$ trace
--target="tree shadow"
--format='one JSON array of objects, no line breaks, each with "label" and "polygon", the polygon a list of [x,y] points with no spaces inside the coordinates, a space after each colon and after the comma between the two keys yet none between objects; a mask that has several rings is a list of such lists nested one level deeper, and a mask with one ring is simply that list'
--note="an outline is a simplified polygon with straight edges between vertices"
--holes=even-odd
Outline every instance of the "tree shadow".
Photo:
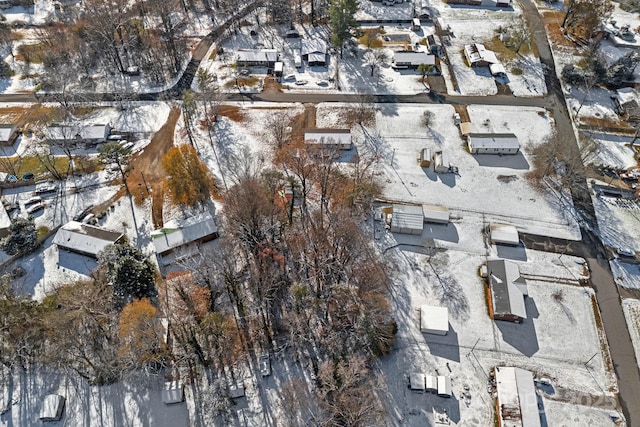
[{"label": "tree shadow", "polygon": [[539,313],[535,301],[529,297],[525,297],[525,306],[528,317],[519,324],[511,322],[499,320],[494,321],[496,325],[501,332],[503,340],[525,356],[531,357],[539,351],[539,345],[533,319],[539,318]]},{"label": "tree shadow", "polygon": [[530,170],[530,165],[521,151],[514,155],[477,154],[473,154],[473,157],[477,162],[479,166],[488,167],[504,168],[518,170]]}]

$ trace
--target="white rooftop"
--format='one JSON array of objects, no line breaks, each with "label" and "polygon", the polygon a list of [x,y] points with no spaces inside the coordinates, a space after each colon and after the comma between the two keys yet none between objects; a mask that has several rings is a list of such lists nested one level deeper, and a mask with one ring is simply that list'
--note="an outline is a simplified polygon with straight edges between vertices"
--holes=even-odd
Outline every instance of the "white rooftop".
[{"label": "white rooftop", "polygon": [[502,243],[515,245],[519,245],[519,237],[518,232],[516,227],[511,225],[495,223],[490,223],[490,230],[491,240],[495,243]]},{"label": "white rooftop", "polygon": [[497,399],[499,407],[499,411],[500,425],[507,427],[539,427],[541,426],[536,394],[533,380],[533,376],[531,372],[523,369],[512,367],[496,367],[495,371],[495,375],[497,390]]},{"label": "white rooftop", "polygon": [[237,60],[241,61],[256,62],[273,62],[277,61],[278,54],[276,49],[239,49],[237,52]]},{"label": "white rooftop", "polygon": [[450,218],[450,212],[448,207],[439,206],[431,205],[425,205],[422,205],[424,218],[426,221],[448,222]]},{"label": "white rooftop", "polygon": [[319,39],[303,39],[301,42],[301,51],[302,55],[307,55],[311,53],[317,53],[326,54],[327,50],[327,45],[323,40]]},{"label": "white rooftop", "polygon": [[10,139],[13,133],[15,132],[17,125],[13,124],[0,124],[0,142],[8,142]]},{"label": "white rooftop", "polygon": [[519,148],[520,146],[517,136],[513,134],[485,133],[468,133],[468,142],[470,147],[477,148],[509,148],[507,149]]},{"label": "white rooftop", "polygon": [[70,221],[61,227],[56,234],[53,240],[54,244],[65,249],[95,257],[109,245],[113,244],[120,240],[124,235],[123,233],[111,231],[75,221]]},{"label": "white rooftop", "polygon": [[446,307],[431,306],[423,305],[420,310],[421,331],[425,332],[428,331],[434,331],[447,333],[449,329],[448,312],[448,308]]},{"label": "white rooftop", "polygon": [[163,228],[153,231],[151,234],[156,251],[160,255],[164,253],[193,242],[211,236],[217,232],[217,227],[211,214],[207,212],[182,220],[172,220],[164,224]]},{"label": "white rooftop", "polygon": [[44,134],[46,139],[57,141],[64,140],[71,140],[75,139],[84,140],[105,140],[110,131],[110,126],[107,124],[81,125],[75,124],[73,125],[53,125],[46,128]]}]

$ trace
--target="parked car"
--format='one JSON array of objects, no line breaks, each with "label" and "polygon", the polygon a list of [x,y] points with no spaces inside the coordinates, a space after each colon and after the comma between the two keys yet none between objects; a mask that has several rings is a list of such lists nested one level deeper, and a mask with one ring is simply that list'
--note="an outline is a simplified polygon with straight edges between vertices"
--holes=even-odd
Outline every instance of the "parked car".
[{"label": "parked car", "polygon": [[45,194],[55,192],[57,191],[57,185],[52,181],[47,181],[36,185],[36,188],[35,193],[38,194]]},{"label": "parked car", "polygon": [[26,210],[26,212],[30,215],[41,210],[45,207],[43,203],[38,203],[33,205]]},{"label": "parked car", "polygon": [[266,353],[264,353],[260,355],[259,360],[259,366],[262,377],[271,375],[271,369],[269,355]]},{"label": "parked car", "polygon": [[32,173],[30,172],[22,175],[22,180],[33,180],[35,177],[36,176]]},{"label": "parked car", "polygon": [[40,203],[44,200],[39,196],[34,196],[25,201],[24,205],[27,207],[36,203]]},{"label": "parked car", "polygon": [[123,139],[123,136],[118,134],[111,134],[113,135],[109,135],[107,139],[109,140],[107,141],[119,141]]},{"label": "parked car", "polygon": [[299,86],[306,85],[307,83],[307,81],[305,80],[296,80],[295,84]]},{"label": "parked car", "polygon": [[383,0],[382,3],[383,5],[388,6],[392,6],[396,3],[392,0]]},{"label": "parked car", "polygon": [[284,80],[287,81],[295,81],[296,79],[296,75],[294,74],[289,74],[285,76],[284,75]]},{"label": "parked car", "polygon": [[13,175],[8,175],[5,180],[7,181],[5,182],[14,183],[18,181],[18,180],[17,176]]},{"label": "parked car", "polygon": [[130,150],[134,145],[134,143],[132,142],[128,142],[124,144],[123,143],[122,148],[125,150]]},{"label": "parked car", "polygon": [[320,80],[315,83],[319,86],[328,86],[329,84],[330,83],[326,80]]}]

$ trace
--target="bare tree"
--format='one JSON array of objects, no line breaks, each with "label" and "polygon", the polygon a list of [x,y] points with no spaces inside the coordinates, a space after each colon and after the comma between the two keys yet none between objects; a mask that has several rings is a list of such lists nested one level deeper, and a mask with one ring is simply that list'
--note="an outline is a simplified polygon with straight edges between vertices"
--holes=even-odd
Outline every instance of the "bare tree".
[{"label": "bare tree", "polygon": [[363,58],[365,63],[370,69],[370,76],[373,77],[376,70],[383,66],[387,64],[389,60],[389,56],[385,51],[381,50],[376,50],[368,49],[364,54]]}]

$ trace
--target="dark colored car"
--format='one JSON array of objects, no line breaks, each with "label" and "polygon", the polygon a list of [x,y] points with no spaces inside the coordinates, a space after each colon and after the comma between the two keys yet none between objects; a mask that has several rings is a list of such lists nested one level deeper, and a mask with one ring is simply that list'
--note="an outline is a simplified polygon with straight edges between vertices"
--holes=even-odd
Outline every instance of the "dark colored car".
[{"label": "dark colored car", "polygon": [[23,180],[33,180],[35,177],[36,176],[32,173],[31,172],[23,174],[22,179]]}]

